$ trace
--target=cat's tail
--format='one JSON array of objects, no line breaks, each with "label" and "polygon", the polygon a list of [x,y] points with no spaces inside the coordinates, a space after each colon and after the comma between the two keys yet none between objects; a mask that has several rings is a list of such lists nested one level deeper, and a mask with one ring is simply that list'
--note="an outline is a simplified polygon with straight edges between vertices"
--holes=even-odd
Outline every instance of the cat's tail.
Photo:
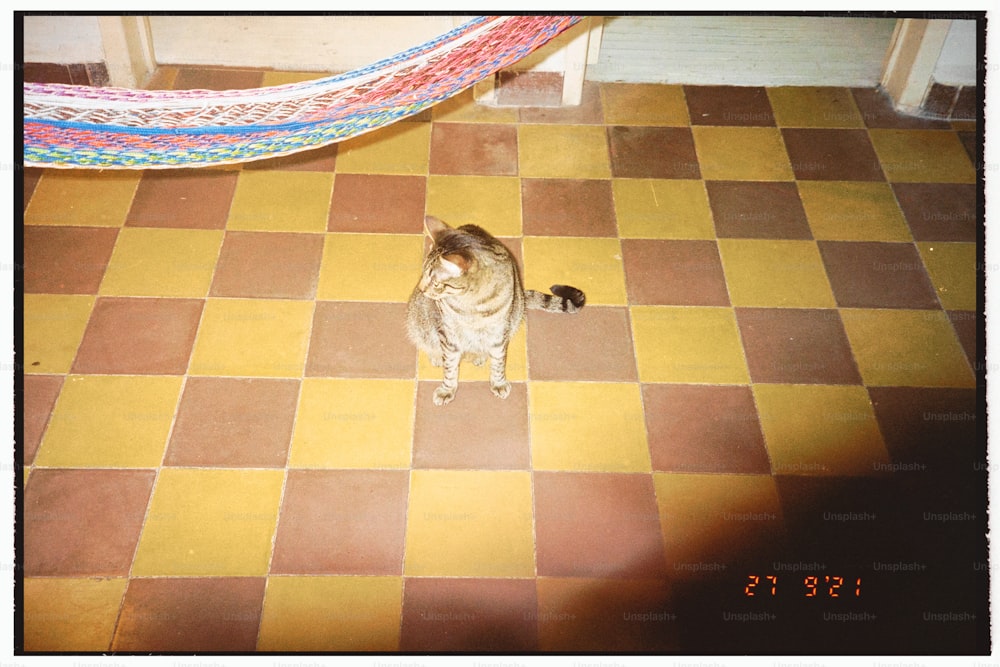
[{"label": "cat's tail", "polygon": [[536,309],[552,312],[575,313],[582,309],[586,300],[585,294],[575,287],[563,285],[554,285],[550,287],[552,294],[548,294],[532,290],[525,290],[525,304],[527,308]]}]

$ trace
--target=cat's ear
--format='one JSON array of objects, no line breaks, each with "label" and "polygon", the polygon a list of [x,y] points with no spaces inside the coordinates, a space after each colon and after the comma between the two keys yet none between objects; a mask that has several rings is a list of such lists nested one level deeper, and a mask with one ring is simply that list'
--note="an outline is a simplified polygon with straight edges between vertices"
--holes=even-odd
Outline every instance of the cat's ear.
[{"label": "cat's ear", "polygon": [[431,216],[425,216],[424,225],[425,230],[428,236],[436,243],[439,237],[453,229],[437,217]]},{"label": "cat's ear", "polygon": [[472,263],[469,259],[462,255],[457,253],[452,253],[442,256],[440,259],[441,266],[450,277],[457,277],[466,273],[470,270]]}]

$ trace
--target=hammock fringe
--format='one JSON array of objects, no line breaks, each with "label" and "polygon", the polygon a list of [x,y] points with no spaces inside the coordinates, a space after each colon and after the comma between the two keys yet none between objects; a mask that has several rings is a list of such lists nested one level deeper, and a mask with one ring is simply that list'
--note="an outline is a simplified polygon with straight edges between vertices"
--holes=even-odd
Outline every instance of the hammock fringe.
[{"label": "hammock fringe", "polygon": [[363,134],[416,114],[454,95],[518,61],[580,20],[580,16],[489,16],[477,18],[426,43],[351,72],[298,83],[248,90],[210,91],[202,90],[156,91],[24,83],[24,166],[64,168],[135,169],[197,167],[237,163],[280,156],[320,147]]}]

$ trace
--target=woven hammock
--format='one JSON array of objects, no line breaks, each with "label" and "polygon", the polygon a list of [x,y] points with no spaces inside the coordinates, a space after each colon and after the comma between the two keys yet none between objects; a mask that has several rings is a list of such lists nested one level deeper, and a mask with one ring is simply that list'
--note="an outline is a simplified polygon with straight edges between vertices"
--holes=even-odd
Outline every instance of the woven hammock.
[{"label": "woven hammock", "polygon": [[413,115],[464,90],[521,59],[578,21],[578,16],[481,16],[431,41],[371,65],[340,75],[293,84],[246,90],[211,91],[205,90],[154,91],[47,84],[24,83],[24,165],[65,168],[135,169],[195,167],[259,160],[312,149],[351,138]]}]

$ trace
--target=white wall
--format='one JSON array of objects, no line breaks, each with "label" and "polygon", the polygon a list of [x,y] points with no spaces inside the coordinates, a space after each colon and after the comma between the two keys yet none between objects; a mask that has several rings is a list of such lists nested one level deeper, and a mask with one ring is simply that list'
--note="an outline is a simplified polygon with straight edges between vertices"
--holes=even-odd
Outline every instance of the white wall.
[{"label": "white wall", "polygon": [[24,56],[25,62],[68,64],[77,64],[103,62],[104,56],[97,16],[24,16]]},{"label": "white wall", "polygon": [[[600,62],[587,68],[587,77],[596,80],[655,81],[691,83],[734,83],[746,85],[873,85],[877,82],[892,20],[755,17],[660,17],[614,17],[606,20]],[[445,16],[381,16],[190,17],[152,16],[151,21],[155,57],[160,64],[216,65],[318,71],[343,71],[359,67],[411,47],[452,29],[469,17]],[[84,63],[105,61],[97,16],[25,16],[24,21],[24,53],[26,62]],[[953,21],[933,75],[938,82],[956,85],[976,84],[975,20]],[[562,35],[518,65],[518,69],[563,70],[562,48],[571,35]]]},{"label": "white wall", "polygon": [[150,21],[155,60],[162,65],[204,65],[326,72],[345,71],[366,65],[422,43],[451,30],[460,22],[449,16],[268,16],[151,16]]},{"label": "white wall", "polygon": [[[470,20],[471,16],[178,16],[154,16],[149,17],[154,56],[159,65],[198,65],[326,72],[346,71],[364,66],[430,40]],[[56,17],[25,16],[25,61],[68,64],[104,61],[104,56],[97,16]],[[549,43],[517,65],[519,69],[562,71],[564,63],[562,49],[583,26],[578,26]]]},{"label": "white wall", "polygon": [[976,20],[954,20],[952,22],[933,73],[934,80],[939,83],[951,85],[975,85],[977,81],[976,36]]},{"label": "white wall", "polygon": [[587,70],[587,79],[633,83],[672,83],[702,85],[783,85],[872,86],[878,83],[896,20],[846,17],[745,16],[623,16],[606,18],[599,61]]}]

